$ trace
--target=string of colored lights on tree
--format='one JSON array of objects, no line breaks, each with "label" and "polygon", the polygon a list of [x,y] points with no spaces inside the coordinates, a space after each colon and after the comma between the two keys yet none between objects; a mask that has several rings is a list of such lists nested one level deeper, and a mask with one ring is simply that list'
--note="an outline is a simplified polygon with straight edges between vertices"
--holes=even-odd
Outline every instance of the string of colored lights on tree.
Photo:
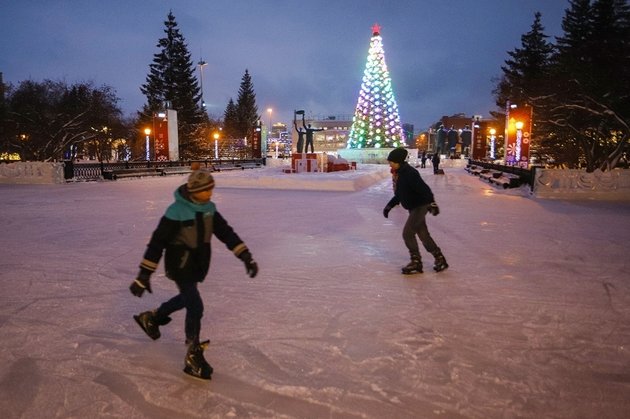
[{"label": "string of colored lights on tree", "polygon": [[405,145],[403,131],[401,126],[398,108],[393,91],[390,77],[385,60],[385,56],[380,33],[380,26],[376,23],[372,28],[373,33],[370,44],[366,66],[350,132],[348,139],[347,148],[392,148]]}]

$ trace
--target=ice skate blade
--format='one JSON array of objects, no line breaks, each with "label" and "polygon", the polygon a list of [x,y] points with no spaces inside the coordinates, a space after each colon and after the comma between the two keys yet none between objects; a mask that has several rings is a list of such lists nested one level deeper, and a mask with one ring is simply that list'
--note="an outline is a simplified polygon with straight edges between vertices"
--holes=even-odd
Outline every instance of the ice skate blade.
[{"label": "ice skate blade", "polygon": [[211,380],[212,374],[212,372],[208,373],[203,373],[203,371],[195,371],[191,368],[187,366],[183,369],[183,372],[192,377],[199,380],[206,381]]},{"label": "ice skate blade", "polygon": [[433,268],[435,272],[440,272],[447,269],[450,266],[446,265],[443,265],[445,266],[434,266],[434,268]]},{"label": "ice skate blade", "polygon": [[138,315],[134,315],[133,317],[136,322],[145,333],[148,336],[153,340],[156,340],[160,338],[161,334],[158,333],[157,335],[150,335],[144,327],[141,321],[140,320],[140,316]]},{"label": "ice skate blade", "polygon": [[422,271],[415,270],[409,271],[404,270],[400,272],[404,275],[412,275],[421,274],[424,272]]}]

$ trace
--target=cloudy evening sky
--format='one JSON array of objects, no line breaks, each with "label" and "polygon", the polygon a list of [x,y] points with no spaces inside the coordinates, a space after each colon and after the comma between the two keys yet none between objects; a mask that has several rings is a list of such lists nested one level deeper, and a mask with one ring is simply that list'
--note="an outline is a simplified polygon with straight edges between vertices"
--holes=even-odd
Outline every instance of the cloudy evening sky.
[{"label": "cloudy evening sky", "polygon": [[230,97],[235,100],[245,68],[252,76],[259,110],[267,123],[267,109],[272,108],[272,121],[290,122],[294,109],[304,109],[312,116],[351,115],[354,110],[366,61],[373,23],[380,24],[386,58],[403,123],[414,123],[416,132],[448,114],[487,115],[495,109],[492,90],[508,51],[521,46],[520,37],[530,30],[536,10],[541,12],[545,32],[552,40],[561,33],[561,22],[568,0],[340,0],[334,1],[258,0],[107,0],[0,0],[0,68],[5,82],[15,85],[24,80],[92,81],[97,85],[110,85],[116,90],[123,112],[131,114],[141,107],[145,99],[138,88],[144,83],[168,14],[171,9],[196,64],[202,57],[208,64],[204,69],[204,96],[210,115],[221,116]]}]

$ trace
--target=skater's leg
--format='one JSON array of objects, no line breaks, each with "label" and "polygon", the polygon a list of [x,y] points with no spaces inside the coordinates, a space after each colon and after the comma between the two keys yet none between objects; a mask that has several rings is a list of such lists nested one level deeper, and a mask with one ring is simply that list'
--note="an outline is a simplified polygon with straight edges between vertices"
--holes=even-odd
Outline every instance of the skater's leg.
[{"label": "skater's leg", "polygon": [[417,208],[410,212],[407,220],[403,228],[402,235],[403,240],[410,254],[419,254],[419,250],[418,243],[416,239],[416,235],[418,219],[422,217],[420,213]]},{"label": "skater's leg", "polygon": [[403,228],[403,239],[410,254],[410,262],[402,268],[402,273],[406,274],[415,273],[422,273],[422,265],[420,253],[417,240],[416,239],[416,226],[419,216],[421,219],[421,211],[412,210]]},{"label": "skater's leg", "polygon": [[180,288],[180,294],[186,309],[185,330],[186,338],[188,343],[199,342],[200,331],[201,327],[201,319],[203,315],[204,307],[203,302],[199,293],[197,284],[195,281],[190,283],[183,283],[179,284]]}]

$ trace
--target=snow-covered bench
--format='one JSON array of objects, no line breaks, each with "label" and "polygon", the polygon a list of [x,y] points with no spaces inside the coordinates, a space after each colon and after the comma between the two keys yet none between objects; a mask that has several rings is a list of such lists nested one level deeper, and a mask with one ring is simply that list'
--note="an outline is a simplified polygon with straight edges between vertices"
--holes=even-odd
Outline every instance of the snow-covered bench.
[{"label": "snow-covered bench", "polygon": [[128,177],[160,176],[163,174],[161,169],[155,168],[127,168],[123,169],[119,169],[105,170],[102,173],[104,179],[116,180],[116,179]]},{"label": "snow-covered bench", "polygon": [[522,182],[520,176],[511,173],[501,172],[500,176],[489,179],[490,182],[503,187],[505,189],[520,186]]}]

